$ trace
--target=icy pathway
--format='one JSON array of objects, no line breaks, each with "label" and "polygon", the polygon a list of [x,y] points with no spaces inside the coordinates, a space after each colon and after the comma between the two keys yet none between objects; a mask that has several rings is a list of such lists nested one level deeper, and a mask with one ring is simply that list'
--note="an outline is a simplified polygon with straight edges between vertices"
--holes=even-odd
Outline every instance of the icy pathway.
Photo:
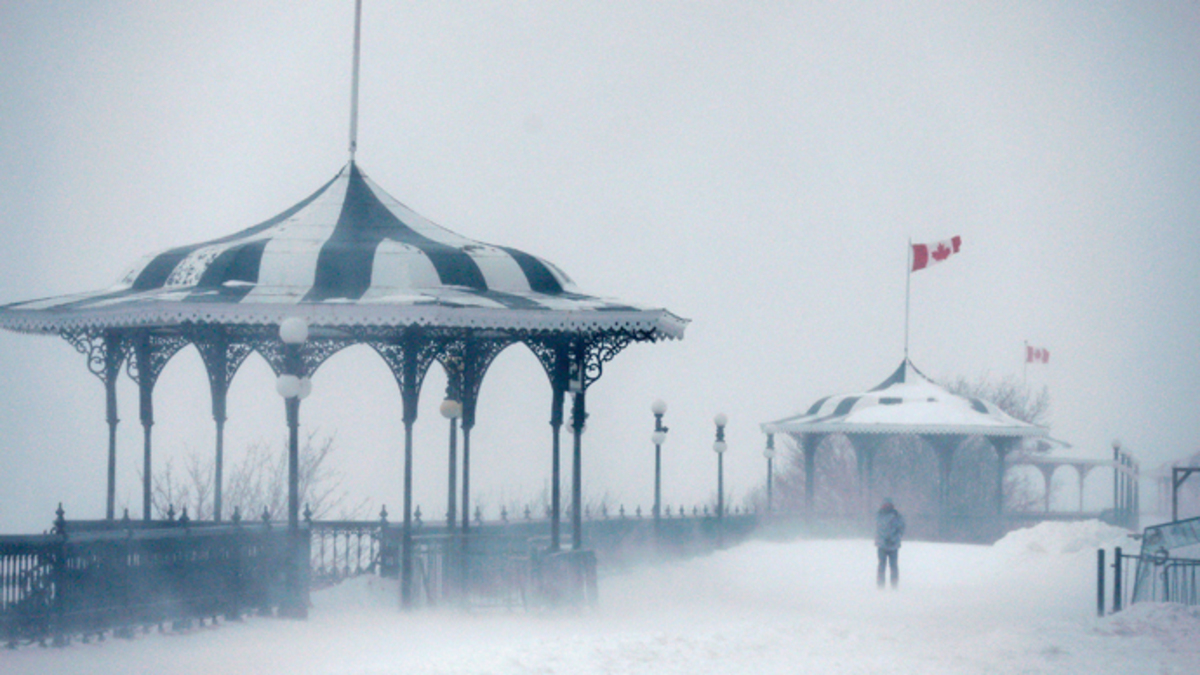
[{"label": "icy pathway", "polygon": [[395,608],[395,589],[361,581],[315,595],[311,619],[306,622],[254,619],[179,635],[153,636],[52,650],[29,648],[0,654],[0,673],[197,674],[279,673],[306,674],[554,673],[558,674],[625,673],[840,673],[1200,673],[1200,611],[1168,606],[1145,605],[1101,621],[1094,617],[1094,558],[1097,545],[1128,544],[1115,529],[1094,524],[1047,525],[1017,533],[992,547],[907,543],[901,553],[902,589],[880,593],[874,587],[874,549],[869,541],[755,542],[700,559],[638,569],[601,579],[602,608],[586,613],[424,612],[403,616]]}]

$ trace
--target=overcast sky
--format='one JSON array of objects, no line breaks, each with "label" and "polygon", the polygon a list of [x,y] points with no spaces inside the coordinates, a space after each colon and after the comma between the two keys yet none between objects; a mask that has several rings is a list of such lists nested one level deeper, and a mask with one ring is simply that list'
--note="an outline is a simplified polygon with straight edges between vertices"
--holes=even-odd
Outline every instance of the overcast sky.
[{"label": "overcast sky", "polygon": [[[1024,341],[1051,350],[1050,364],[1028,367],[1029,385],[1050,388],[1053,433],[1086,457],[1103,457],[1116,436],[1150,468],[1200,446],[1200,13],[1197,3],[647,2],[395,3],[365,0],[358,165],[395,198],[459,234],[532,252],[559,265],[587,292],[666,308],[693,321],[683,342],[632,346],[609,365],[590,392],[584,491],[632,507],[652,503],[651,401],[668,401],[663,493],[667,503],[698,503],[715,495],[714,412],[730,415],[726,481],[737,500],[763,482],[761,423],[795,413],[823,395],[867,389],[887,377],[903,359],[906,244],[962,236],[962,254],[912,276],[911,357],[932,378],[1023,376]],[[353,2],[2,2],[0,18],[0,303],[108,287],[145,254],[228,234],[273,216],[311,193],[346,163]],[[72,517],[103,516],[107,435],[102,386],[65,340],[0,333],[0,531],[41,530],[61,500]],[[402,439],[398,390],[384,366],[362,349],[336,356],[319,371],[302,413],[304,428],[337,436],[336,466],[352,494],[399,513]],[[514,348],[498,359],[482,390],[471,481],[483,506],[540,497],[549,475],[549,385],[533,357]],[[170,363],[156,387],[155,462],[213,451],[207,379],[190,349]],[[227,444],[231,463],[256,439],[281,445],[285,419],[267,367],[257,358],[245,366],[231,389]],[[435,368],[426,382],[417,429],[416,499],[427,515],[445,512],[445,422],[436,414],[445,379]],[[122,378],[118,503],[140,514],[137,390]]]}]

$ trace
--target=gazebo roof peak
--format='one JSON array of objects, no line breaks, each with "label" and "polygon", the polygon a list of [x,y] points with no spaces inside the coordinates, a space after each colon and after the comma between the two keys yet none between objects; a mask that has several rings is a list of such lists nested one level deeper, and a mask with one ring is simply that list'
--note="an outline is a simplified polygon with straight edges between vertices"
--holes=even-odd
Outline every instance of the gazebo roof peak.
[{"label": "gazebo roof peak", "polygon": [[485,244],[457,234],[425,218],[380,189],[352,160],[312,195],[272,218],[227,237],[167,250],[137,264],[117,286],[140,291],[194,286],[202,292],[232,294],[277,293],[301,296],[298,301],[356,300],[385,291],[448,287],[501,292],[533,292],[557,295],[574,288],[573,282],[553,265],[516,249]]},{"label": "gazebo roof peak", "polygon": [[101,291],[0,306],[0,328],[32,332],[176,325],[183,323],[273,324],[295,314],[315,325],[417,325],[488,329],[550,331],[639,331],[656,337],[681,338],[687,322],[663,309],[644,308],[614,300],[582,294],[569,277],[551,262],[511,247],[488,244],[464,237],[425,218],[382,190],[351,160],[331,179],[306,198],[268,220],[223,237],[174,248],[144,257],[114,286]]},{"label": "gazebo roof peak", "polygon": [[884,390],[899,384],[919,384],[923,383],[934,384],[931,379],[924,375],[911,361],[908,357],[905,357],[897,369],[885,380],[869,391],[879,391]]}]

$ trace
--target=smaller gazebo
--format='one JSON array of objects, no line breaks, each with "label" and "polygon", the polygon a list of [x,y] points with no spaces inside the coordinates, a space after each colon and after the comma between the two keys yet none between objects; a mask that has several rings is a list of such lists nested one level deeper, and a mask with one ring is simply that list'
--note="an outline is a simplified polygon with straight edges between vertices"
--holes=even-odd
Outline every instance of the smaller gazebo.
[{"label": "smaller gazebo", "polygon": [[898,436],[918,436],[932,446],[937,457],[939,472],[938,512],[945,516],[949,490],[949,480],[955,452],[968,437],[981,437],[990,442],[1000,459],[996,480],[997,511],[1001,510],[1005,457],[1026,439],[1047,437],[1047,429],[1018,420],[988,401],[956,395],[929,379],[906,358],[893,374],[877,386],[864,392],[829,396],[819,399],[803,413],[759,425],[767,435],[784,434],[790,436],[803,451],[805,464],[805,502],[811,513],[815,491],[815,459],[818,446],[829,435],[842,434],[850,441],[856,456],[860,489],[867,490],[872,483],[875,454],[887,438]]}]

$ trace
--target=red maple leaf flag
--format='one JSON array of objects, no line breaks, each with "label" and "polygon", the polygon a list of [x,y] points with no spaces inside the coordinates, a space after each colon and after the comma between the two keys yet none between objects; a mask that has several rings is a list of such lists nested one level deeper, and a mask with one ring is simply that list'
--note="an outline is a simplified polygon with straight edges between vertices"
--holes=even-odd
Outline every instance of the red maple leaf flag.
[{"label": "red maple leaf flag", "polygon": [[959,253],[961,246],[961,236],[957,236],[931,244],[912,244],[912,266],[911,271],[917,271],[935,263],[943,261],[955,253]]},{"label": "red maple leaf flag", "polygon": [[1027,344],[1026,346],[1027,352],[1027,358],[1026,363],[1038,363],[1047,364],[1050,356],[1048,349],[1035,347]]}]

